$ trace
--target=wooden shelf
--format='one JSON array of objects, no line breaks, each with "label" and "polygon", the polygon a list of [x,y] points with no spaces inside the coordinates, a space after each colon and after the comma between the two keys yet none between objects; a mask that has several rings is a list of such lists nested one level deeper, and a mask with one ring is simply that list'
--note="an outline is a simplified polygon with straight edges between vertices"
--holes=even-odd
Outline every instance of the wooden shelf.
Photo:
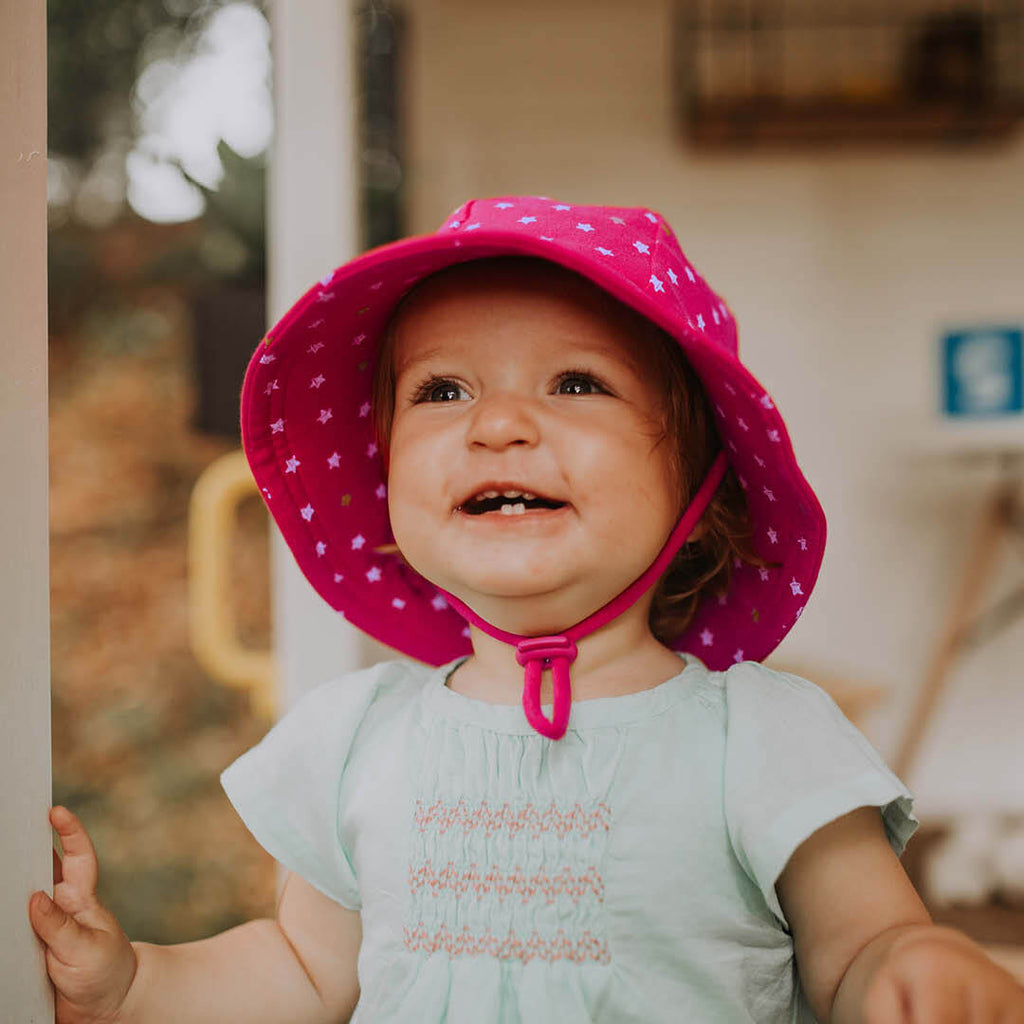
[{"label": "wooden shelf", "polygon": [[1024,115],[1024,105],[1005,102],[971,106],[947,103],[922,104],[899,99],[862,101],[833,98],[798,100],[753,97],[747,98],[697,99],[690,102],[688,121],[689,136],[697,145],[709,147],[753,147],[783,145],[926,143],[961,145],[1004,140],[1013,134]]}]

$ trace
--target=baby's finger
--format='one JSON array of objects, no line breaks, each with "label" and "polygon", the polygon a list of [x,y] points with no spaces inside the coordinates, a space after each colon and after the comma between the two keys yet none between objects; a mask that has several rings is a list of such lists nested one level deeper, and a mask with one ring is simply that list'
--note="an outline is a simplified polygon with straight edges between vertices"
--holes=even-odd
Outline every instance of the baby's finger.
[{"label": "baby's finger", "polygon": [[34,931],[60,961],[67,963],[72,963],[81,958],[91,939],[90,932],[78,923],[41,890],[32,895],[29,904],[29,918]]},{"label": "baby's finger", "polygon": [[64,852],[62,867],[62,880],[69,887],[78,891],[81,896],[92,896],[95,892],[98,876],[97,860],[94,848],[84,827],[76,816],[64,806],[54,806],[50,813],[50,821],[60,837]]}]

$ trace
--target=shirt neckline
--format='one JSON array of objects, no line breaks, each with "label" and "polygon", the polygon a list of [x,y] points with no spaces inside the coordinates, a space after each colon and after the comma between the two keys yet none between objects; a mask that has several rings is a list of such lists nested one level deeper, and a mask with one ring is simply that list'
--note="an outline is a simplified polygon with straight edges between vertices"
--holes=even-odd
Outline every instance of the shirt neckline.
[{"label": "shirt neckline", "polygon": [[[706,666],[695,655],[676,652],[681,660],[681,669],[678,674],[652,688],[625,695],[596,698],[573,702],[568,728],[569,732],[626,724],[658,715],[695,690],[708,673]],[[425,697],[428,706],[439,716],[478,726],[493,731],[519,735],[537,735],[526,719],[521,705],[496,704],[468,697],[448,688],[447,679],[470,655],[464,655],[433,670],[427,682]],[[544,705],[544,713],[550,717],[551,705]]]}]

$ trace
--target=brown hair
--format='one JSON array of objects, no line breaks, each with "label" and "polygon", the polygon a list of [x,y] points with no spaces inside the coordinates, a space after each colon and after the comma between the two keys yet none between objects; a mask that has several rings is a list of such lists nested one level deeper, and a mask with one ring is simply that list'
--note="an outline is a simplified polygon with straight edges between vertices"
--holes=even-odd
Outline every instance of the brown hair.
[{"label": "brown hair", "polygon": [[[753,548],[751,524],[744,492],[730,466],[702,518],[699,536],[681,547],[656,584],[648,620],[652,633],[662,643],[669,646],[688,627],[705,593],[718,596],[727,592],[737,560],[758,566],[775,565],[762,559]],[[655,443],[671,443],[676,480],[680,481],[680,515],[705,477],[721,447],[703,384],[675,340],[651,321],[600,291],[626,318],[638,342],[636,360],[662,390],[661,431]],[[394,363],[395,326],[402,308],[417,289],[413,289],[396,308],[385,331],[374,369],[371,399],[373,422],[381,454],[387,464],[396,382]],[[497,257],[502,260],[526,261],[524,257]]]}]

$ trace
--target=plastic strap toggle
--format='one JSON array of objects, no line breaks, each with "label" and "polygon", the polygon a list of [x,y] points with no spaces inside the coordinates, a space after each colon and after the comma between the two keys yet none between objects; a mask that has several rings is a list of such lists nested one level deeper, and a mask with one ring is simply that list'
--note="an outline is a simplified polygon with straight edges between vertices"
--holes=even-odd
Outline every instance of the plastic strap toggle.
[{"label": "plastic strap toggle", "polygon": [[[523,708],[528,721],[537,732],[551,739],[561,739],[567,729],[571,706],[571,695],[570,666],[577,656],[577,648],[575,642],[563,635],[525,638],[517,643],[515,654],[517,662],[524,668]],[[547,719],[541,710],[540,693],[543,669],[551,668],[553,687],[553,707],[551,720]]]}]

